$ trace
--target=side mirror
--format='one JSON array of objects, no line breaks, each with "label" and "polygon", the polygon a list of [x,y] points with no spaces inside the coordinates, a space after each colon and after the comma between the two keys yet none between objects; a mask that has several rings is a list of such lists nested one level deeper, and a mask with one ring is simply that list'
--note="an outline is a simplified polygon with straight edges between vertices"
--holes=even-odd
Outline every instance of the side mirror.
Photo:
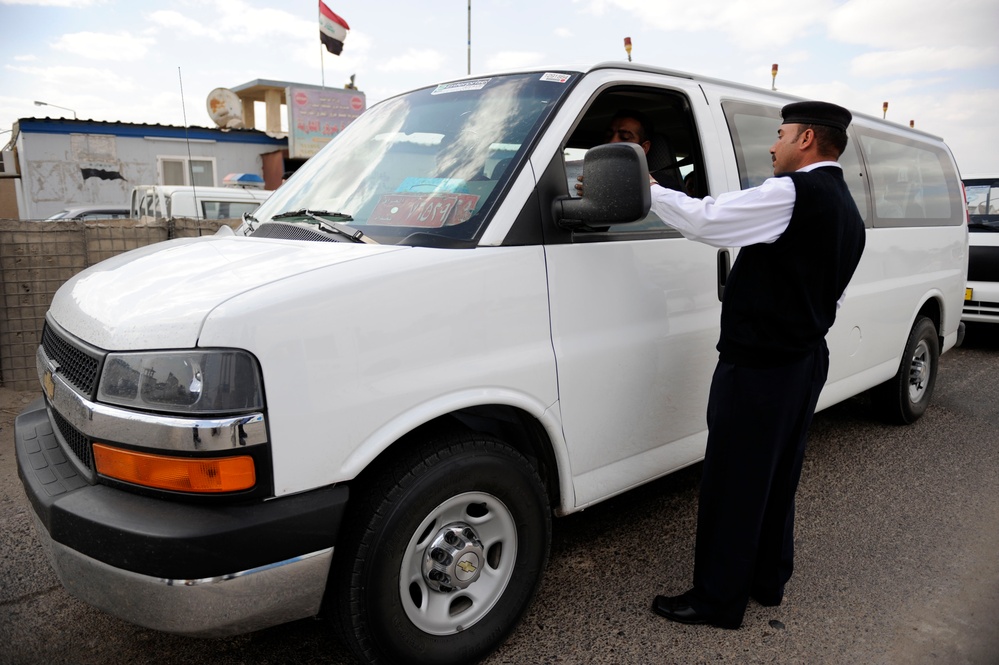
[{"label": "side mirror", "polygon": [[630,143],[611,143],[594,147],[587,152],[584,158],[583,174],[585,194],[582,198],[560,197],[553,202],[553,217],[559,226],[569,229],[586,229],[636,221],[647,215],[651,205],[651,198],[648,168],[645,155],[640,146]]}]

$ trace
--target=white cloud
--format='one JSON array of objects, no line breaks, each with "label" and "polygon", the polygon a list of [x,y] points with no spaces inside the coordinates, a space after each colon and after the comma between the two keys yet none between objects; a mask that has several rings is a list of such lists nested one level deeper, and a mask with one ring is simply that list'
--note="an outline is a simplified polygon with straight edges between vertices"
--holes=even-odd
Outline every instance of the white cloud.
[{"label": "white cloud", "polygon": [[412,72],[417,71],[422,72],[439,71],[445,60],[444,54],[434,49],[420,49],[410,48],[404,54],[388,59],[383,63],[376,66],[376,70],[391,72]]},{"label": "white cloud", "polygon": [[493,54],[486,60],[486,69],[490,71],[495,71],[528,67],[534,65],[541,64],[545,58],[545,54],[538,52],[516,51],[506,51]]},{"label": "white cloud", "polygon": [[61,94],[79,93],[84,92],[89,93],[95,90],[112,93],[127,93],[133,90],[135,84],[129,79],[121,76],[109,69],[65,65],[48,67],[8,66],[6,69],[26,75],[35,83],[37,89],[57,91]]},{"label": "white cloud", "polygon": [[187,17],[177,11],[171,10],[159,10],[151,13],[148,18],[151,23],[170,32],[171,36],[176,38],[205,37],[221,37],[220,33],[204,26],[201,22]]},{"label": "white cloud", "polygon": [[985,44],[994,42],[997,12],[994,0],[949,0],[945,5],[907,0],[849,0],[831,11],[828,19],[829,35],[840,42],[870,46],[885,50],[905,50],[916,44],[928,43],[939,49],[973,43]]},{"label": "white cloud", "polygon": [[155,43],[154,39],[143,37],[136,37],[123,32],[115,34],[88,32],[81,32],[63,35],[51,45],[53,49],[96,60],[132,61],[144,59],[151,45]]},{"label": "white cloud", "polygon": [[903,50],[868,52],[851,60],[851,72],[857,75],[866,76],[889,77],[919,73],[988,66],[999,64],[999,47],[994,46],[983,48],[962,45],[956,46],[931,46],[927,45]]},{"label": "white cloud", "polygon": [[554,30],[555,37],[564,38],[571,38],[573,35],[572,31],[567,28],[560,27]]},{"label": "white cloud", "polygon": [[184,38],[207,38],[220,43],[253,44],[260,49],[265,45],[274,46],[280,41],[282,49],[287,47],[287,38],[301,39],[315,35],[318,40],[318,23],[304,19],[283,9],[253,7],[242,0],[217,0],[213,3],[197,6],[191,10],[196,19],[174,9],[155,11],[149,14],[149,20],[161,30],[171,31],[172,36]]},{"label": "white cloud", "polygon": [[33,54],[22,55],[14,56],[14,61],[19,62],[28,62],[37,61],[38,57]]},{"label": "white cloud", "polygon": [[218,32],[225,35],[226,40],[239,43],[249,43],[259,40],[270,41],[276,38],[291,36],[302,37],[308,36],[318,38],[318,24],[316,20],[307,20],[282,9],[261,8],[255,7],[242,0],[216,0],[215,7],[220,15],[216,24]]},{"label": "white cloud", "polygon": [[621,10],[631,13],[641,21],[640,25],[649,25],[661,30],[683,32],[719,31],[725,34],[727,39],[743,47],[780,46],[800,38],[803,34],[825,25],[828,15],[835,7],[835,0],[811,0],[805,4],[797,0],[771,0],[763,6],[756,2],[723,0],[699,0],[695,2],[680,0],[670,0],[651,3],[647,0],[589,0],[581,3],[585,5],[583,11],[599,17]]},{"label": "white cloud", "polygon": [[0,0],[0,4],[13,5],[51,7],[84,8],[102,4],[107,0]]}]

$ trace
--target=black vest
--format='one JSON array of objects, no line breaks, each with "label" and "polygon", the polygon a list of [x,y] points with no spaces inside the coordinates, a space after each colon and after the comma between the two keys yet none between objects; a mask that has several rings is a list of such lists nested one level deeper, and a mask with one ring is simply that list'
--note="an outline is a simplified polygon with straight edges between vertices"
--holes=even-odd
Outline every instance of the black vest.
[{"label": "black vest", "polygon": [[847,187],[840,168],[831,166],[787,174],[794,182],[796,198],[789,226],[774,243],[751,245],[740,250],[724,290],[718,348],[721,360],[732,364],[759,367],[776,367],[796,361],[823,345],[825,335],[835,320],[836,304],[856,269],[865,245],[864,223]]}]

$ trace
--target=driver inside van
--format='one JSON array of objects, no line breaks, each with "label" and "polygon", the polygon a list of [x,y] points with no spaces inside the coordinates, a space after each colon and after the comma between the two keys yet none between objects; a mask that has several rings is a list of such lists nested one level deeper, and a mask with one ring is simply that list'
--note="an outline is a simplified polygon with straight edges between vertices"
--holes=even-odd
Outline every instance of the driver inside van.
[{"label": "driver inside van", "polygon": [[[648,156],[651,146],[652,126],[647,117],[640,112],[630,109],[621,109],[615,113],[605,132],[604,138],[606,143],[633,143],[639,145]],[[576,179],[575,188],[577,196],[584,196],[583,175],[578,175]]]}]

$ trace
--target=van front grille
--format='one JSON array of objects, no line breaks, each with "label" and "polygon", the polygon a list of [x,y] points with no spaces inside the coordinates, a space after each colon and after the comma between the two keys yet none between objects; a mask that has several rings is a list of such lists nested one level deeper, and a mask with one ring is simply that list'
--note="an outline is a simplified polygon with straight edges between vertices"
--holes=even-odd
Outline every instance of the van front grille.
[{"label": "van front grille", "polygon": [[83,348],[62,336],[47,323],[42,330],[42,346],[47,356],[58,364],[60,374],[83,394],[88,398],[93,398],[96,392],[103,356],[95,351]]},{"label": "van front grille", "polygon": [[53,417],[54,423],[73,454],[84,466],[92,471],[94,470],[94,461],[90,438],[80,432],[56,411],[52,410],[50,412]]}]

